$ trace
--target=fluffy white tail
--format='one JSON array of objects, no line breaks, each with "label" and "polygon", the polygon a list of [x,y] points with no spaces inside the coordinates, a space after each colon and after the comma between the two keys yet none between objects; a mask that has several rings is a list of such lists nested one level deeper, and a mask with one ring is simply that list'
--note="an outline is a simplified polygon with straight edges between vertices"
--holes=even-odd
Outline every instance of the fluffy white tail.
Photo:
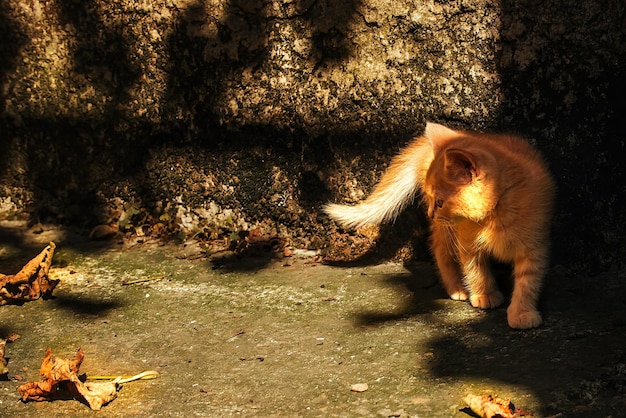
[{"label": "fluffy white tail", "polygon": [[364,201],[354,206],[335,204],[327,204],[323,210],[344,227],[359,227],[369,224],[378,224],[394,220],[405,207],[412,202],[423,185],[426,172],[433,158],[433,151],[430,143],[424,136],[415,140],[393,159],[390,166],[385,172],[371,195]]}]

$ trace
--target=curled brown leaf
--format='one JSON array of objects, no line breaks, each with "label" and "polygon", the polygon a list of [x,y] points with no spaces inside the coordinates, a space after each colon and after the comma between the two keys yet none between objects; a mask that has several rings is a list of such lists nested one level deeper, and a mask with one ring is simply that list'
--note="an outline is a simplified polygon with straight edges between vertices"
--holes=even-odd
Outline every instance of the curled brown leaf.
[{"label": "curled brown leaf", "polygon": [[50,297],[59,280],[51,280],[48,275],[56,245],[52,241],[50,244],[35,257],[31,260],[15,275],[10,275],[0,274],[0,305],[11,304],[19,304],[36,299]]},{"label": "curled brown leaf", "polygon": [[52,351],[48,347],[40,369],[42,380],[37,382],[29,382],[17,387],[23,402],[34,401],[50,401],[60,399],[77,399],[82,401],[94,410],[98,410],[117,397],[118,392],[121,387],[119,379],[109,382],[97,382],[85,383],[81,381],[78,375],[84,356],[82,349],[78,350],[74,359],[63,359],[56,357],[52,358]]}]

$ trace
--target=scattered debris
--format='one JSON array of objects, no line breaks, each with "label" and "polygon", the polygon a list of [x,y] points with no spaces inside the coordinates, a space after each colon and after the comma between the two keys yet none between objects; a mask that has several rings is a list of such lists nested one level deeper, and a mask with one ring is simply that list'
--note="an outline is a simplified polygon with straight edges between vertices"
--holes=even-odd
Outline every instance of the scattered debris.
[{"label": "scattered debris", "polygon": [[243,240],[239,240],[234,246],[232,241],[231,244],[231,249],[240,254],[251,255],[253,256],[268,253],[280,254],[285,247],[286,242],[285,238],[279,235],[266,234],[257,229],[253,229]]},{"label": "scattered debris", "polygon": [[320,255],[320,253],[318,250],[302,249],[295,249],[292,251],[292,255],[295,256],[302,258],[312,258],[316,257]]},{"label": "scattered debris", "polygon": [[356,383],[358,384],[353,384],[351,387],[351,391],[355,392],[359,392],[359,393],[367,391],[369,387],[367,383]]},{"label": "scattered debris", "polygon": [[238,337],[245,334],[245,330],[240,330],[234,335],[230,338],[226,340],[226,342],[230,343],[235,341]]},{"label": "scattered debris", "polygon": [[392,410],[388,408],[385,408],[378,411],[378,415],[382,417],[389,418],[408,418],[411,416],[403,409],[401,409],[396,411],[392,411]]},{"label": "scattered debris", "polygon": [[6,380],[8,373],[8,368],[6,367],[8,364],[8,360],[5,356],[5,348],[7,342],[12,342],[19,338],[19,334],[14,333],[9,335],[6,339],[0,339],[0,380]]},{"label": "scattered debris", "polygon": [[94,240],[105,240],[116,236],[119,232],[119,226],[116,222],[116,224],[108,225],[104,224],[95,226],[90,232],[89,239]]},{"label": "scattered debris", "polygon": [[41,297],[46,298],[50,297],[59,280],[53,280],[49,279],[48,274],[51,264],[55,248],[55,243],[51,242],[41,253],[31,260],[15,275],[8,275],[0,274],[0,305],[11,304],[21,304],[27,301],[37,300]]},{"label": "scattered debris", "polygon": [[121,285],[132,285],[145,282],[159,280],[163,279],[164,277],[163,275],[160,275],[156,276],[132,280],[124,280]]},{"label": "scattered debris", "polygon": [[251,361],[256,360],[260,362],[261,362],[265,361],[265,357],[261,356],[257,356],[253,358],[240,357],[239,360],[243,362],[244,361]]},{"label": "scattered debris", "polygon": [[[86,383],[77,376],[84,357],[82,349],[78,350],[76,356],[73,360],[68,359],[52,358],[52,350],[48,347],[40,369],[42,380],[38,382],[29,382],[21,385],[17,389],[21,396],[23,402],[32,401],[50,401],[60,399],[76,399],[86,404],[93,410],[98,410],[116,398],[122,384],[135,380],[156,378],[159,374],[154,371],[149,371],[130,377],[119,376],[110,381],[102,382],[90,382]],[[103,378],[105,376],[95,376],[90,379]]]},{"label": "scattered debris", "polygon": [[487,394],[481,396],[468,394],[463,400],[465,401],[473,412],[482,418],[514,418],[522,415],[516,415],[515,405],[508,399],[504,400],[500,398]]}]

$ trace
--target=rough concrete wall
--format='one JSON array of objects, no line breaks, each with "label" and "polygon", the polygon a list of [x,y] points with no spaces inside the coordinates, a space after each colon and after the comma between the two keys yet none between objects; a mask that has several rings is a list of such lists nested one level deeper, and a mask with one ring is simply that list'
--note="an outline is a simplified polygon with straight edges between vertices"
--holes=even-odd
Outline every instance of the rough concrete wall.
[{"label": "rough concrete wall", "polygon": [[[5,217],[26,208],[34,219],[52,218],[85,228],[119,218],[121,230],[136,233],[194,235],[233,246],[250,234],[278,235],[296,246],[342,250],[350,246],[356,255],[371,247],[381,256],[423,256],[423,221],[418,215],[408,213],[393,228],[344,234],[317,212],[328,199],[352,202],[364,198],[390,158],[429,118],[459,127],[516,131],[533,139],[550,160],[561,190],[555,232],[555,255],[558,263],[577,261],[586,266],[608,266],[624,255],[622,158],[624,143],[619,127],[619,100],[624,90],[624,9],[621,2],[503,1],[412,1],[348,0],[256,1],[252,0],[162,1],[22,1],[0,4],[1,206]],[[407,224],[417,224],[417,239],[407,231]],[[398,252],[408,241],[418,249]]]},{"label": "rough concrete wall", "polygon": [[501,123],[534,138],[547,156],[558,183],[558,208],[554,234],[554,257],[566,263],[576,264],[582,261],[593,270],[602,267],[618,267],[624,261],[625,211],[626,183],[623,177],[625,170],[625,138],[622,122],[626,113],[621,103],[626,92],[626,5],[619,1],[565,2],[505,1],[502,8],[503,22],[501,33],[502,52],[499,61],[504,96]]}]

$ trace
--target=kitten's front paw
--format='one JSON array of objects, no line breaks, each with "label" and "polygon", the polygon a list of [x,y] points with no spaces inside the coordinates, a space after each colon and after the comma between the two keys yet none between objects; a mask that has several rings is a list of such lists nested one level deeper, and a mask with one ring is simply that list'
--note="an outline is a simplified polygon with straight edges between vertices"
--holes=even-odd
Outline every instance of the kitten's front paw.
[{"label": "kitten's front paw", "polygon": [[478,294],[470,296],[470,302],[472,306],[477,307],[483,309],[495,308],[502,304],[504,300],[503,296],[501,292],[497,290],[487,294]]},{"label": "kitten's front paw", "polygon": [[542,322],[541,316],[538,311],[534,310],[521,310],[513,309],[510,306],[507,310],[507,316],[508,324],[511,328],[518,329],[528,329],[538,327]]},{"label": "kitten's front paw", "polygon": [[453,292],[449,295],[452,300],[462,301],[466,301],[468,298],[468,293],[464,290],[461,290]]}]

